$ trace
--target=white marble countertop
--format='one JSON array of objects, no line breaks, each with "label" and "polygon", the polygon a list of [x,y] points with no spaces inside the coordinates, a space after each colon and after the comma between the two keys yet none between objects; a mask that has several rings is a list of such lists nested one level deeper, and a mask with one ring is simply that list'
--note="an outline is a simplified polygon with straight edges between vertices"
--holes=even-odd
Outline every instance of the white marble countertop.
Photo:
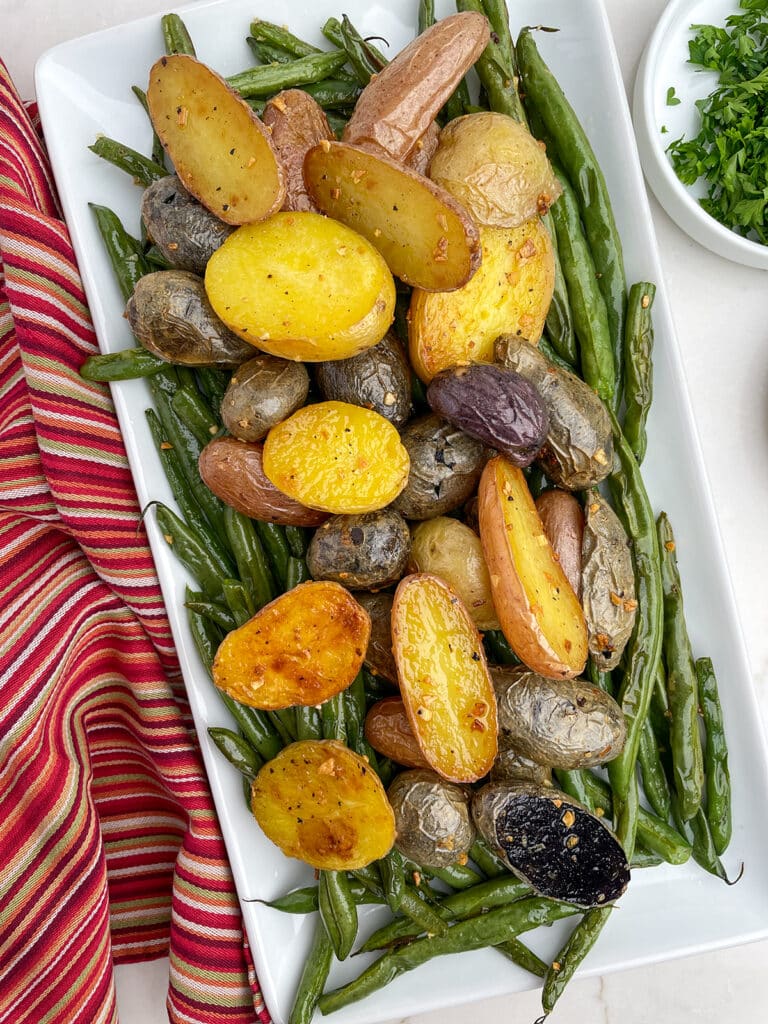
[{"label": "white marble countertop", "polygon": [[[652,210],[669,297],[683,354],[692,401],[733,582],[738,607],[764,719],[768,723],[768,638],[762,592],[763,574],[768,571],[768,531],[763,527],[768,495],[768,275],[729,262],[705,251],[682,233],[652,199]],[[563,1024],[592,1021],[608,1024],[652,1024],[694,1021],[698,1024],[763,1024],[766,1018],[762,984],[768,959],[768,941],[666,963],[573,982],[553,1018]],[[33,68],[38,55],[57,42],[150,13],[166,12],[170,5],[162,0],[110,0],[50,3],[39,0],[0,0],[0,51],[24,96],[31,97]],[[167,960],[116,969],[121,1024],[161,1024],[166,1021]],[[605,0],[616,42],[625,84],[630,95],[640,55],[666,0]],[[531,1022],[540,1012],[538,991],[509,998],[481,1001],[470,1006],[408,1019],[400,1024],[491,1024],[501,1018]],[[729,353],[726,373],[720,353]]]}]

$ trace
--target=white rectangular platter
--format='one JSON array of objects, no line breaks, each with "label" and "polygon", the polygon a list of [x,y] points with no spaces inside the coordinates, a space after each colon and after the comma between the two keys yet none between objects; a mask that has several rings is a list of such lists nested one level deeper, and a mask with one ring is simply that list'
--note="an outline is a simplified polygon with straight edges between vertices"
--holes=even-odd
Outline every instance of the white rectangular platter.
[{"label": "white rectangular platter", "polygon": [[[656,336],[655,393],[644,473],[656,512],[666,509],[675,528],[694,653],[712,656],[719,677],[730,744],[734,792],[734,839],[724,861],[732,877],[745,865],[743,880],[730,889],[694,864],[635,872],[629,890],[586,963],[585,973],[601,973],[768,936],[768,775],[764,739],[669,310],[623,86],[605,12],[599,0],[517,0],[510,9],[513,33],[526,24],[545,24],[561,31],[540,36],[539,46],[583,122],[605,172],[623,242],[628,281],[651,280],[660,286],[654,308]],[[107,204],[138,234],[139,192],[125,175],[96,158],[87,148],[101,132],[148,152],[150,127],[129,87],[146,85],[149,67],[163,51],[159,17],[151,17],[60,45],[43,57],[37,68],[37,90],[48,147],[102,350],[111,352],[133,344],[120,297],[87,203]],[[185,576],[149,518],[150,538],[240,899],[271,899],[311,879],[309,868],[285,858],[265,839],[244,805],[239,777],[208,743],[207,726],[229,724],[221,702],[201,666],[186,624],[183,603]],[[253,16],[280,21],[311,42],[324,44],[319,28],[328,16],[347,13],[363,34],[385,37],[393,55],[415,34],[417,1],[294,0],[278,9],[262,0],[216,0],[180,9],[202,60],[227,75],[252,65],[245,39]],[[386,1021],[533,987],[535,980],[490,950],[437,960],[334,1016],[340,1024]],[[286,1021],[315,922],[245,901],[243,913],[264,996],[276,1022]],[[113,393],[140,501],[171,500],[146,427],[144,411],[151,401],[144,381],[115,384]],[[531,944],[546,960],[554,955],[566,932],[566,925],[531,935]],[[364,957],[334,967],[330,983],[335,986],[361,971]],[[381,921],[375,909],[361,915],[364,934]],[[446,0],[437,0],[438,17],[453,11]]]}]

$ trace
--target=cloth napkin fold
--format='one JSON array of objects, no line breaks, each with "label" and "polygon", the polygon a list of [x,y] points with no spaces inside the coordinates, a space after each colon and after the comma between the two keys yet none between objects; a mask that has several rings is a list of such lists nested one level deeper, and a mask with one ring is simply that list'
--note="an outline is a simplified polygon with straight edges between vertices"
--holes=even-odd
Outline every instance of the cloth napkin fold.
[{"label": "cloth napkin fold", "polygon": [[0,63],[0,1024],[96,1024],[117,1019],[112,965],[170,955],[169,1020],[195,1024],[269,1022],[244,938],[234,887],[192,725],[165,612],[108,388],[81,380],[77,370],[97,346],[68,233],[61,216],[34,109],[24,107]]}]

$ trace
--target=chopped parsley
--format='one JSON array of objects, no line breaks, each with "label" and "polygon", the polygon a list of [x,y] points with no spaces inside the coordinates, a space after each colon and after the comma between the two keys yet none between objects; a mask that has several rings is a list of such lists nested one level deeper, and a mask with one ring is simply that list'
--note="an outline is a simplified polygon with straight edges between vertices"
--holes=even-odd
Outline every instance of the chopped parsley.
[{"label": "chopped parsley", "polygon": [[667,91],[666,98],[666,102],[667,106],[672,106],[679,105],[682,101],[676,96],[674,87],[670,87]]}]

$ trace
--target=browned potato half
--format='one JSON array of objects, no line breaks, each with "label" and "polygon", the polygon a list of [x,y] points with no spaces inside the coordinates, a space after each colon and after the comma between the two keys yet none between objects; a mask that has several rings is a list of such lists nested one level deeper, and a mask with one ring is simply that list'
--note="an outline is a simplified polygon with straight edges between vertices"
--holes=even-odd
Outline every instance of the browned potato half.
[{"label": "browned potato half", "polygon": [[270,710],[299,705],[317,705],[345,689],[361,668],[370,633],[370,618],[348,591],[336,583],[311,581],[298,586],[270,602],[242,626],[228,634],[222,642],[215,657],[212,672],[215,685],[238,701],[252,707]]},{"label": "browned potato half", "polygon": [[542,492],[535,502],[537,511],[541,519],[544,531],[563,570],[577,597],[581,598],[582,550],[582,543],[584,527],[584,517],[581,505],[575,497],[569,492],[557,489],[552,489]]},{"label": "browned potato half", "polygon": [[412,366],[419,377],[427,384],[438,371],[464,363],[494,361],[494,343],[499,334],[510,333],[534,343],[540,338],[554,288],[554,257],[550,236],[537,216],[516,228],[480,228],[483,262],[469,282],[459,290],[433,293],[414,288],[411,299],[409,321],[409,349]]},{"label": "browned potato half", "polygon": [[204,483],[223,501],[247,516],[264,521],[285,525],[317,527],[328,518],[328,513],[308,507],[289,497],[273,485],[264,473],[263,462],[263,445],[255,442],[246,442],[230,436],[212,440],[202,451],[198,461],[199,472]]},{"label": "browned potato half", "polygon": [[225,223],[237,225],[261,221],[281,208],[285,192],[285,175],[264,127],[248,105],[213,71],[195,58],[180,53],[160,58],[150,70],[147,100],[154,128],[170,157],[177,174],[188,190]]},{"label": "browned potato half", "polygon": [[395,836],[394,815],[380,780],[363,758],[336,741],[305,740],[289,744],[261,769],[251,787],[251,809],[266,836],[288,856],[297,858],[318,869],[333,870],[352,870],[364,867],[382,857],[391,849]]},{"label": "browned potato half", "polygon": [[388,788],[387,795],[395,815],[396,837],[395,845],[400,853],[421,866],[438,868],[446,867],[466,859],[475,837],[475,830],[469,811],[469,794],[464,787],[448,782],[432,771],[425,769],[416,769],[400,773]]},{"label": "browned potato half", "polygon": [[393,601],[393,594],[359,592],[354,596],[371,617],[371,635],[365,658],[365,665],[374,675],[378,675],[392,683],[397,685],[397,671],[392,650],[391,616]]},{"label": "browned potato half", "polygon": [[486,47],[490,34],[487,18],[476,12],[462,12],[440,19],[420,34],[371,80],[359,98],[344,132],[343,141],[376,147],[396,160],[406,160],[458,84]]},{"label": "browned potato half", "polygon": [[532,136],[527,127],[502,113],[484,111],[463,116],[450,121],[441,132],[437,149],[429,166],[429,177],[444,187],[466,207],[478,225],[511,228],[546,212],[563,191],[546,156],[545,146]]},{"label": "browned potato half", "polygon": [[426,573],[438,576],[449,584],[460,597],[478,629],[487,630],[500,628],[493,602],[489,575],[480,540],[476,533],[459,520],[444,516],[440,516],[418,524],[413,528],[408,568],[410,572]]},{"label": "browned potato half", "polygon": [[480,536],[489,571],[494,602],[504,635],[521,661],[536,672],[551,678],[570,678],[578,675],[585,666],[587,654],[587,632],[582,608],[547,538],[522,471],[501,457],[496,457],[487,464],[481,478],[479,493]]},{"label": "browned potato half", "polygon": [[305,182],[313,201],[327,214],[358,232],[379,250],[393,274],[406,283],[430,291],[444,291],[461,287],[472,277],[481,261],[480,238],[477,227],[463,207],[444,190],[410,168],[361,147],[338,142],[324,142],[308,152],[304,167]]},{"label": "browned potato half", "polygon": [[324,111],[309,93],[300,89],[290,89],[279,93],[267,102],[262,117],[264,125],[270,130],[272,144],[284,169],[286,178],[286,192],[282,209],[296,211],[318,211],[306,189],[303,174],[303,164],[306,153],[323,139],[331,140],[335,138]]},{"label": "browned potato half", "polygon": [[430,574],[414,574],[404,578],[397,587],[392,614],[393,650],[397,666],[401,692],[409,721],[427,762],[442,777],[455,782],[473,782],[489,772],[497,753],[497,721],[495,696],[480,636],[465,606],[447,583]]},{"label": "browned potato half", "polygon": [[410,725],[403,701],[400,697],[387,697],[373,704],[366,716],[364,729],[366,739],[375,751],[401,765],[413,768],[427,768],[428,764],[422,752],[417,739]]},{"label": "browned potato half", "polygon": [[236,230],[214,254],[206,267],[205,286],[211,303],[218,316],[236,333],[256,347],[281,358],[309,361],[349,358],[380,341],[393,321],[396,288],[390,272],[378,251],[361,235],[342,224],[313,212],[282,212],[259,224],[247,225]]}]

